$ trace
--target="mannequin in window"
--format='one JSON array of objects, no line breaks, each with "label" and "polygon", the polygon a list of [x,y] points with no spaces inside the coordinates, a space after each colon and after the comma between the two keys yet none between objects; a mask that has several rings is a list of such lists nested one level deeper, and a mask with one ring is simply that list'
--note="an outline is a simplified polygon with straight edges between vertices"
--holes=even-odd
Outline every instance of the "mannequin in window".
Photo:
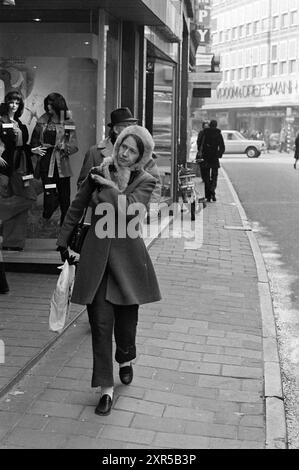
[{"label": "mannequin in window", "polygon": [[31,151],[30,147],[27,143],[29,137],[27,128],[20,120],[24,107],[24,102],[22,96],[19,92],[14,91],[8,93],[0,107],[0,219],[3,224],[2,228],[3,236],[3,250],[18,251],[22,251],[25,245],[28,213],[28,210],[36,199],[36,194],[32,185],[33,175],[33,168],[31,158]]},{"label": "mannequin in window", "polygon": [[70,118],[70,114],[65,99],[61,94],[55,93],[51,93],[45,98],[44,103],[45,113],[38,120],[32,134],[31,145],[33,152],[38,155],[38,161],[35,170],[35,176],[42,179],[44,191],[44,199],[43,218],[49,220],[59,206],[61,213],[60,222],[61,226],[70,204],[70,179],[72,172],[70,162],[70,157],[78,151],[76,132],[76,128],[74,123]]}]

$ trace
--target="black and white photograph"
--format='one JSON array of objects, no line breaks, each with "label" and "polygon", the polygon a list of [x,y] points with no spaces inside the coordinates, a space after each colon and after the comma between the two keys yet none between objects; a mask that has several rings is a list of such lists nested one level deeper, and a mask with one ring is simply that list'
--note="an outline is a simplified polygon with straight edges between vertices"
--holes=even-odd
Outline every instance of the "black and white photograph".
[{"label": "black and white photograph", "polygon": [[[121,466],[162,465],[211,466],[218,451],[246,450],[246,458],[256,457],[254,450],[299,450],[299,202],[299,0],[0,0],[0,450],[93,450],[90,463]],[[231,465],[235,456],[219,453],[219,463]]]}]

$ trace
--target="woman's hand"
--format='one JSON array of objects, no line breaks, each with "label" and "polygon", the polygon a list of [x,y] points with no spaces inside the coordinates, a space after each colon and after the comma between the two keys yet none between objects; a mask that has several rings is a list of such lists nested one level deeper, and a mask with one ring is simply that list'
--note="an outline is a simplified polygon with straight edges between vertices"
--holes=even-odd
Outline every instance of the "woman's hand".
[{"label": "woman's hand", "polygon": [[40,146],[33,148],[31,150],[32,153],[42,157],[46,155],[47,148],[40,145]]},{"label": "woman's hand", "polygon": [[5,159],[3,159],[0,155],[0,167],[4,167],[8,166],[8,165]]},{"label": "woman's hand", "polygon": [[108,180],[102,176],[98,174],[90,173],[90,176],[93,181],[97,184],[103,186],[112,187],[116,188],[115,182],[114,184],[111,180]]}]

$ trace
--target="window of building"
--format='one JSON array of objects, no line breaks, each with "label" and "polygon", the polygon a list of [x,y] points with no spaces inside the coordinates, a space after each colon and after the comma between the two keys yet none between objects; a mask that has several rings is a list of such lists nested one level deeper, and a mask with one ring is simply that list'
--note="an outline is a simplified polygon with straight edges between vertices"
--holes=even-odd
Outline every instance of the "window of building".
[{"label": "window of building", "polygon": [[244,70],[243,68],[239,68],[238,71],[238,80],[240,80],[240,81],[244,79]]},{"label": "window of building", "polygon": [[258,66],[256,65],[255,64],[252,68],[252,78],[256,78],[258,74]]},{"label": "window of building", "polygon": [[266,18],[262,19],[261,26],[262,31],[266,31],[268,28],[268,20],[269,19]]},{"label": "window of building", "polygon": [[229,29],[225,31],[225,34],[224,41],[227,42],[230,40],[230,31]]},{"label": "window of building", "polygon": [[267,77],[267,64],[261,64],[260,68],[260,72],[262,77],[265,78]]},{"label": "window of building", "polygon": [[257,34],[258,33],[259,21],[254,21],[253,24],[253,34]]},{"label": "window of building", "polygon": [[271,59],[273,60],[277,60],[278,46],[276,45],[272,45]]},{"label": "window of building", "polygon": [[244,25],[240,25],[239,28],[239,36],[240,38],[244,37],[245,27]]},{"label": "window of building", "polygon": [[223,31],[220,31],[219,34],[219,42],[222,43],[223,41]]},{"label": "window of building", "polygon": [[287,73],[287,62],[285,61],[281,62],[280,63],[280,74],[283,75]]},{"label": "window of building", "polygon": [[234,69],[232,70],[231,71],[231,81],[234,81],[236,77],[236,70]]},{"label": "window of building", "polygon": [[278,63],[272,63],[271,67],[272,69],[272,75],[278,75]]},{"label": "window of building", "polygon": [[251,34],[251,27],[252,27],[251,23],[248,23],[246,26],[246,36],[250,36]]},{"label": "window of building", "polygon": [[251,78],[251,67],[246,67],[245,70],[245,79],[247,80]]},{"label": "window of building", "polygon": [[298,24],[298,11],[292,11],[290,14],[290,25],[293,26]]},{"label": "window of building", "polygon": [[229,71],[225,71],[224,75],[224,79],[227,83],[229,80]]},{"label": "window of building", "polygon": [[279,25],[279,16],[274,16],[272,21],[272,25],[274,30],[278,29]]},{"label": "window of building", "polygon": [[296,60],[290,60],[289,63],[289,73],[296,73],[296,68],[297,70],[296,64]]},{"label": "window of building", "polygon": [[234,27],[232,30],[232,40],[236,40],[237,38],[237,27]]},{"label": "window of building", "polygon": [[281,20],[281,26],[282,28],[286,28],[288,25],[288,15],[289,17],[288,13],[286,13],[282,15]]}]

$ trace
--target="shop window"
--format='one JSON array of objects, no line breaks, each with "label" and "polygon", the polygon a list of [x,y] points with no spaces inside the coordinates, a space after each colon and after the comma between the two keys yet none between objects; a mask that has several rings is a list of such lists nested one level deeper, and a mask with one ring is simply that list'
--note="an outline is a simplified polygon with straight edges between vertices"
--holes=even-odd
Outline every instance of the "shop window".
[{"label": "shop window", "polygon": [[112,17],[108,15],[106,16],[105,33],[106,48],[105,51],[105,83],[106,81],[105,90],[105,106],[106,112],[105,127],[108,122],[110,122],[110,115],[111,111],[119,106],[120,96],[120,45],[120,23]]}]

